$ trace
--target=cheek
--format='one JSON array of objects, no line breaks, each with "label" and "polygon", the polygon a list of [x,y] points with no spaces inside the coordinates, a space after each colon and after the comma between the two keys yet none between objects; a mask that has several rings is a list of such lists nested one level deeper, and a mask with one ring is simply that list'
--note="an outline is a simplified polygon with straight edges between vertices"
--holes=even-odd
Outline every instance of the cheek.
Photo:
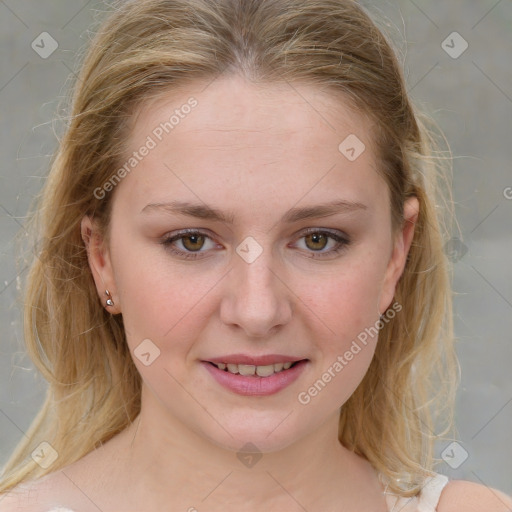
[{"label": "cheek", "polygon": [[325,324],[335,339],[345,342],[355,337],[367,327],[374,324],[379,317],[378,305],[385,271],[385,260],[369,250],[364,255],[362,250],[350,256],[339,268],[338,272],[315,276],[313,288],[309,288],[309,292],[304,289],[306,301],[312,310]]},{"label": "cheek", "polygon": [[172,337],[173,341],[173,350],[179,350],[186,347],[188,337],[198,330],[208,315],[204,308],[208,306],[208,295],[219,281],[219,276],[213,272],[200,274],[192,270],[192,265],[188,268],[170,264],[163,248],[149,251],[146,245],[131,244],[129,248],[119,243],[112,252],[115,277],[128,343],[132,349],[143,340],[149,338],[162,349],[165,345],[165,341]]},{"label": "cheek", "polygon": [[302,315],[309,317],[310,335],[316,342],[316,354],[318,362],[316,372],[307,389],[303,389],[302,404],[314,402],[316,407],[332,409],[341,405],[350,397],[363,378],[372,360],[378,339],[379,323],[378,300],[385,268],[385,259],[374,256],[369,250],[365,256],[358,254],[346,259],[346,265],[337,272],[320,277],[316,276],[314,287],[310,287],[308,294],[304,287]]}]

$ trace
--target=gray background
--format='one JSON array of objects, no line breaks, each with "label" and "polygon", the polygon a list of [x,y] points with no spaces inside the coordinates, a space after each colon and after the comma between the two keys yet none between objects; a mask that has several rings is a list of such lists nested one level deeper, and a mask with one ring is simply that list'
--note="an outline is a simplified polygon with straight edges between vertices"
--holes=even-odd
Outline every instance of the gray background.
[{"label": "gray background", "polygon": [[[485,484],[512,494],[512,381],[510,367],[512,360],[512,187],[512,141],[511,137],[512,103],[512,4],[510,0],[452,0],[445,2],[430,0],[373,1],[363,2],[373,12],[386,18],[402,51],[409,89],[416,105],[425,106],[444,131],[454,154],[454,193],[460,233],[454,235],[462,239],[454,253],[455,324],[462,380],[458,393],[456,415],[460,443],[444,452],[448,463],[443,462],[437,470],[453,478],[461,478]],[[89,40],[88,32],[106,4],[98,1],[30,0],[0,0],[0,103],[1,107],[0,214],[0,464],[4,463],[9,453],[24,434],[42,402],[46,383],[32,370],[32,364],[24,354],[21,315],[17,295],[27,269],[15,267],[14,236],[23,230],[24,218],[31,200],[40,188],[56,143],[52,125],[72,71],[76,66],[76,52]],[[32,41],[45,30],[58,42],[58,49],[47,58],[41,58],[31,47]],[[443,41],[456,30],[470,46],[456,59],[443,49],[452,46],[452,53],[463,47],[458,39]],[[437,456],[441,454],[450,442],[438,445]]]}]

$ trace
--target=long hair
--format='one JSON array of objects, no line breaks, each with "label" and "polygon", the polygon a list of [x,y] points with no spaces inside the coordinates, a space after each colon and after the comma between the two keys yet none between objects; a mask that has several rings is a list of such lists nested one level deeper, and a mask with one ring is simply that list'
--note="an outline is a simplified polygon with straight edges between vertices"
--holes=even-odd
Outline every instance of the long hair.
[{"label": "long hair", "polygon": [[[412,195],[419,199],[419,216],[405,269],[397,285],[395,300],[403,309],[380,328],[375,355],[361,383],[341,409],[339,421],[339,442],[363,456],[389,480],[389,489],[404,496],[417,495],[424,477],[433,473],[433,447],[439,420],[447,419],[443,436],[452,426],[457,363],[453,341],[449,266],[443,251],[446,213],[450,214],[449,184],[443,169],[449,160],[440,149],[441,137],[432,122],[411,104],[396,49],[365,10],[354,0],[127,0],[117,3],[90,43],[73,90],[70,117],[33,215],[32,228],[36,242],[24,296],[25,341],[28,354],[49,384],[44,404],[4,468],[0,484],[1,493],[24,481],[37,478],[73,463],[126,428],[140,412],[141,379],[127,347],[121,314],[112,316],[99,303],[79,225],[84,214],[92,215],[108,235],[111,194],[101,199],[93,192],[109,180],[121,164],[131,119],[145,101],[198,80],[211,80],[220,75],[239,74],[257,83],[307,83],[332,92],[355,110],[373,119],[371,139],[379,162],[379,169],[390,190],[393,229],[403,226],[403,202]],[[52,466],[43,468],[32,459],[31,452],[44,440],[59,454]]]}]

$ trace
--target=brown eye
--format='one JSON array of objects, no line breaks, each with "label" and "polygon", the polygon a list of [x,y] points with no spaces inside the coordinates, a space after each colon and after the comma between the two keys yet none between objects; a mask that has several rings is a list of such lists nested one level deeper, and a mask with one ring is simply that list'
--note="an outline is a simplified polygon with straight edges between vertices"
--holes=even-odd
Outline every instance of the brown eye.
[{"label": "brown eye", "polygon": [[309,249],[314,250],[320,250],[324,249],[327,245],[329,237],[321,233],[312,233],[304,237],[306,245]]},{"label": "brown eye", "polygon": [[190,251],[196,251],[200,250],[203,246],[205,241],[205,236],[198,234],[194,234],[192,235],[188,235],[181,238],[184,248]]},{"label": "brown eye", "polygon": [[311,228],[304,232],[299,239],[298,247],[307,253],[309,253],[309,257],[318,259],[323,258],[334,258],[346,250],[352,241],[349,236],[343,232],[331,230]]},{"label": "brown eye", "polygon": [[167,235],[159,242],[172,254],[184,259],[195,259],[207,257],[209,252],[211,255],[211,249],[215,249],[216,245],[213,240],[208,234],[192,229],[188,230],[182,231],[174,235]]}]

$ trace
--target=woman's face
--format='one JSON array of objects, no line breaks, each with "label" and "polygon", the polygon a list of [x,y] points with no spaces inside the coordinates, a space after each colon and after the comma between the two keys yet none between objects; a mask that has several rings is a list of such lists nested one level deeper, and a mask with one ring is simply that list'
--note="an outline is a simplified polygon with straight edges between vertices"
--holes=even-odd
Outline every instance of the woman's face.
[{"label": "woman's face", "polygon": [[[371,361],[377,340],[375,325],[392,300],[410,242],[416,203],[410,200],[404,213],[411,221],[395,236],[392,232],[388,188],[376,170],[378,165],[371,143],[368,120],[352,113],[338,100],[310,86],[294,84],[255,86],[238,77],[221,77],[206,87],[203,83],[185,93],[173,93],[143,108],[134,124],[124,173],[114,190],[110,240],[101,257],[91,253],[91,264],[100,294],[108,287],[116,304],[110,311],[122,313],[132,357],[144,381],[142,411],[190,430],[219,445],[236,451],[250,442],[261,451],[273,451],[296,442],[333,418],[361,381]],[[257,375],[236,375],[212,363],[230,363],[229,370]]]}]

